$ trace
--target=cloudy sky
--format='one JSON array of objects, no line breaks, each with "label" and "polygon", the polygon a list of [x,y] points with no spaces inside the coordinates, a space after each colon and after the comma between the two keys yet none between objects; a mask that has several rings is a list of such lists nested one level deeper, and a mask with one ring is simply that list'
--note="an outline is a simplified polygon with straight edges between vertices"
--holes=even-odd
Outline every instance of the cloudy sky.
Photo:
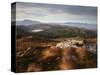
[{"label": "cloudy sky", "polygon": [[91,23],[96,24],[97,22],[97,8],[95,7],[77,6],[73,6],[63,5],[47,4],[31,3],[23,3],[17,2],[16,7],[16,20],[18,21],[27,19],[30,20],[44,22],[48,22],[46,23],[51,22],[61,23],[66,22],[74,22],[87,23]]}]

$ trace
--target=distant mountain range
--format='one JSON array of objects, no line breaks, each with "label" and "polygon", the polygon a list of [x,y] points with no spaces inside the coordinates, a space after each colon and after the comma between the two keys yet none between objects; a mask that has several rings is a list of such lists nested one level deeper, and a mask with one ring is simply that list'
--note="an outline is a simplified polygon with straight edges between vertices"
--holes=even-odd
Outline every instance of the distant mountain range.
[{"label": "distant mountain range", "polygon": [[[70,22],[58,23],[44,23],[37,21],[28,20],[24,20],[22,21],[16,21],[16,25],[25,25],[23,26],[34,25],[32,26],[36,25],[40,25],[40,24],[43,25],[44,24],[48,26],[46,26],[48,29],[49,26],[47,25],[55,25],[68,26],[75,27],[88,29],[93,30],[97,30],[97,25],[95,24],[84,23],[80,23],[76,22],[78,23],[74,22]],[[43,26],[41,26],[41,27],[42,27]]]},{"label": "distant mountain range", "polygon": [[19,25],[25,25],[25,26],[29,25],[33,25],[40,24],[40,22],[36,21],[26,20],[22,20],[24,21],[16,21],[16,24]]},{"label": "distant mountain range", "polygon": [[83,36],[90,37],[94,37],[98,34],[97,33],[95,29],[89,29],[90,27],[89,26],[91,25],[87,24],[87,25],[79,23],[59,23],[61,24],[57,23],[43,23],[36,21],[25,20],[23,21],[18,21],[16,22],[17,26],[16,24],[17,37],[28,36],[33,36],[37,38],[41,38],[39,37],[46,38],[53,38],[68,37]]},{"label": "distant mountain range", "polygon": [[68,25],[74,27],[84,28],[88,29],[97,30],[97,24],[93,24],[85,23],[80,23],[76,22],[78,23],[74,22],[75,23],[69,22],[67,22],[62,25]]}]

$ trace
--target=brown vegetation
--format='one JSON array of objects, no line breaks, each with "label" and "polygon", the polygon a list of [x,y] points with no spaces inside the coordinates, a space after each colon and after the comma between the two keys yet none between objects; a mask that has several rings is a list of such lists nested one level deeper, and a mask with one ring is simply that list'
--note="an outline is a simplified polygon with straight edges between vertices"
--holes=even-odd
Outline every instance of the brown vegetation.
[{"label": "brown vegetation", "polygon": [[97,60],[96,62],[97,56],[96,58],[97,54],[96,53],[92,53],[90,52],[85,48],[84,47],[74,48],[68,47],[70,48],[60,48],[53,46],[58,42],[40,40],[36,40],[23,38],[24,39],[19,40],[18,38],[17,42],[17,46],[16,59],[16,71],[19,72],[24,72],[28,71],[27,72],[37,71],[41,71],[58,70],[74,69],[91,68],[95,68],[97,65]]}]

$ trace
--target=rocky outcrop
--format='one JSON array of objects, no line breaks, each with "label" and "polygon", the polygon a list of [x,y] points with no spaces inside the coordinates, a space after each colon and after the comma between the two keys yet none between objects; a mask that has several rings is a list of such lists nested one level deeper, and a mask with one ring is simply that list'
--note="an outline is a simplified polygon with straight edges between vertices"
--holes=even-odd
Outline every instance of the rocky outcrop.
[{"label": "rocky outcrop", "polygon": [[83,45],[83,40],[66,40],[66,41],[58,43],[56,46],[56,47],[65,48],[70,47],[77,48]]}]

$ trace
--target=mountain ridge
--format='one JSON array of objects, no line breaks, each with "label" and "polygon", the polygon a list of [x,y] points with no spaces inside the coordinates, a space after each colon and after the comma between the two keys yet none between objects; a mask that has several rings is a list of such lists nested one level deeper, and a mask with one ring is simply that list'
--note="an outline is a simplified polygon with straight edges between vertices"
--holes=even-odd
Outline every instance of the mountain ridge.
[{"label": "mountain ridge", "polygon": [[37,21],[29,20],[26,19],[21,21],[16,21],[16,25],[25,25],[26,26],[31,25],[35,26],[33,25],[41,25],[39,24],[44,25],[42,24],[49,25],[53,25],[51,26],[55,25],[53,26],[57,25],[64,26],[68,26],[75,27],[88,29],[93,30],[97,30],[97,25],[96,27],[97,24],[84,23],[76,22],[71,22],[57,23],[46,23]]}]

